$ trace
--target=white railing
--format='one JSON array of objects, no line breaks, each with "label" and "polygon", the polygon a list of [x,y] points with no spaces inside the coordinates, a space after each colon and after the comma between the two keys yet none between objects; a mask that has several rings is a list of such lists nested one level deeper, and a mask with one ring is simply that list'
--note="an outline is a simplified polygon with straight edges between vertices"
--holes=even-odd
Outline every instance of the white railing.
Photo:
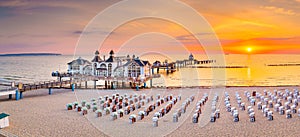
[{"label": "white railing", "polygon": [[1,89],[0,92],[0,96],[12,94],[16,94],[15,93],[17,89],[16,87],[9,87],[6,89]]},{"label": "white railing", "polygon": [[0,136],[3,135],[1,136],[10,137],[18,137],[18,136],[4,130],[0,129]]}]

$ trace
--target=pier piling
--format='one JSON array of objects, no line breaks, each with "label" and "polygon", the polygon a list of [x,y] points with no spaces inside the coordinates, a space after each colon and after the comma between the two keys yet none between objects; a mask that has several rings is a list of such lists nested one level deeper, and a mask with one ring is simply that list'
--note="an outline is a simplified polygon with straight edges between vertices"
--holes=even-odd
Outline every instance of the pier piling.
[{"label": "pier piling", "polygon": [[20,92],[20,99],[23,99],[23,92]]},{"label": "pier piling", "polygon": [[111,89],[114,89],[114,85],[112,80],[111,85]]},{"label": "pier piling", "polygon": [[108,86],[107,85],[107,81],[105,81],[105,88],[106,90]]},{"label": "pier piling", "polygon": [[75,84],[71,84],[72,90],[73,93],[75,90]]},{"label": "pier piling", "polygon": [[19,92],[20,91],[16,90],[15,97],[16,100],[19,100]]},{"label": "pier piling", "polygon": [[125,88],[125,83],[126,82],[122,81],[122,88]]},{"label": "pier piling", "polygon": [[52,93],[52,88],[49,88],[49,95],[53,94]]}]

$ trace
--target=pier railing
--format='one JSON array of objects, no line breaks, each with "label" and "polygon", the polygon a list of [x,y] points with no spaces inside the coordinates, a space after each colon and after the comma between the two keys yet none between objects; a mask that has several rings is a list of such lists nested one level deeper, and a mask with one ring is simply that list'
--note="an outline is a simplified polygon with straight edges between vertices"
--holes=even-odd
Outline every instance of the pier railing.
[{"label": "pier railing", "polygon": [[20,83],[17,85],[20,92],[23,92],[31,90],[35,90],[43,88],[72,88],[71,85],[71,84],[75,84],[88,81],[96,81],[100,80],[116,82],[120,81],[121,82],[130,82],[136,85],[136,84],[143,83],[153,78],[157,78],[161,76],[158,74],[156,74],[149,76],[144,77],[144,79],[139,78],[121,77],[109,77],[85,75],[81,75],[77,74],[70,77],[70,80],[66,80],[58,81],[57,80],[47,81],[29,84],[24,84]]},{"label": "pier railing", "polygon": [[193,60],[177,60],[176,62],[172,62],[168,63],[166,60],[164,63],[160,63],[160,61],[156,61],[152,66],[151,68],[152,70],[152,74],[154,74],[154,69],[157,69],[157,73],[159,73],[159,70],[162,69],[166,71],[167,73],[174,72],[179,68],[184,68],[193,66],[197,65],[201,65],[208,64],[216,63],[216,60],[203,60],[199,61],[195,59]]},{"label": "pier railing", "polygon": [[30,90],[34,90],[44,88],[63,88],[70,87],[70,84],[73,82],[70,80],[60,81],[56,81],[54,80],[52,81],[47,81],[35,83],[29,84],[25,84],[19,83],[18,86],[20,92],[24,92]]},{"label": "pier railing", "polygon": [[[14,82],[2,84],[3,85],[9,87],[4,89],[0,89],[0,96],[5,95],[9,95],[9,99],[12,99],[12,96],[15,95],[17,101],[18,100],[23,98],[23,92],[40,89],[48,89],[51,96],[52,92],[52,88],[67,88],[72,89],[73,92],[75,88],[81,88],[81,83],[84,82],[85,84],[84,88],[87,88],[87,82],[90,81],[94,81],[94,89],[96,89],[97,88],[96,81],[102,80],[105,81],[105,86],[104,84],[105,89],[126,88],[126,87],[139,89],[142,85],[142,87],[146,87],[146,83],[149,79],[150,81],[150,85],[152,88],[152,78],[156,78],[160,77],[160,74],[155,74],[141,78],[141,77],[134,78],[126,77],[102,77],[98,76],[84,75],[77,74],[75,75],[69,75],[69,80],[62,80],[61,78],[58,80],[46,81],[28,84],[19,83],[15,85],[15,83]],[[123,86],[125,85],[130,85],[128,86]]]},{"label": "pier railing", "polygon": [[9,137],[18,137],[18,136],[7,131],[0,129],[0,136]]}]

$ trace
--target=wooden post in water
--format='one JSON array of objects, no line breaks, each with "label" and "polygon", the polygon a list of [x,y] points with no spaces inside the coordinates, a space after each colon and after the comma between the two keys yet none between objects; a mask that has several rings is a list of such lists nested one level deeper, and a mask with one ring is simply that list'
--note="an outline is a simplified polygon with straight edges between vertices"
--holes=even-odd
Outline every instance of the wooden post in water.
[{"label": "wooden post in water", "polygon": [[139,86],[140,85],[136,84],[136,91],[139,91]]},{"label": "wooden post in water", "polygon": [[108,86],[107,85],[107,81],[105,79],[105,88],[106,90]]},{"label": "wooden post in water", "polygon": [[50,82],[50,81],[46,84],[46,88],[49,88]]},{"label": "wooden post in water", "polygon": [[72,77],[70,77],[70,82],[69,80],[70,84],[70,88],[72,89]]},{"label": "wooden post in water", "polygon": [[49,88],[49,95],[53,94],[52,93],[52,88]]},{"label": "wooden post in water", "polygon": [[20,99],[23,99],[23,92],[20,92]]},{"label": "wooden post in water", "polygon": [[15,98],[18,102],[19,98],[19,92],[17,88],[15,95]]},{"label": "wooden post in water", "polygon": [[152,77],[150,80],[150,87],[151,89],[153,85],[152,84]]},{"label": "wooden post in water", "polygon": [[112,80],[111,83],[111,89],[114,89],[114,84]]},{"label": "wooden post in water", "polygon": [[87,89],[87,81],[85,81],[85,89]]},{"label": "wooden post in water", "polygon": [[168,75],[169,73],[169,64],[167,62],[166,67],[166,71]]},{"label": "wooden post in water", "polygon": [[125,83],[126,82],[122,81],[122,88],[125,88]]},{"label": "wooden post in water", "polygon": [[108,81],[108,89],[112,89],[111,85],[111,81]]},{"label": "wooden post in water", "polygon": [[73,84],[75,83],[71,84],[72,92],[76,91],[75,90],[75,84]]}]

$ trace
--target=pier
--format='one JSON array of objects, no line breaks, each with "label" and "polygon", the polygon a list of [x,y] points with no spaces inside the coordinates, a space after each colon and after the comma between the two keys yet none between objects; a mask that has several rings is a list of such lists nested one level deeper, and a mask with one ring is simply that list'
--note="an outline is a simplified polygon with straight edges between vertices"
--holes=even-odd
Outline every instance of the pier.
[{"label": "pier", "polygon": [[[93,87],[93,89],[115,89],[136,88],[137,91],[140,87],[145,88],[146,88],[146,82],[149,81],[150,81],[150,86],[148,87],[152,87],[152,79],[154,78],[158,78],[161,76],[158,74],[154,74],[149,76],[143,77],[136,77],[138,78],[132,77],[110,77],[96,76],[78,75],[72,76],[72,78],[75,88],[83,88],[87,89],[88,87],[87,81],[92,81],[94,82]],[[104,85],[97,85],[96,82],[99,81],[104,81]]]},{"label": "pier", "polygon": [[156,69],[156,73],[160,73],[159,72],[160,69],[165,70],[167,74],[172,73],[176,71],[180,68],[196,68],[195,65],[205,64],[209,64],[216,63],[216,60],[203,60],[199,61],[191,57],[193,55],[190,55],[190,59],[182,60],[178,60],[175,62],[168,63],[168,61],[166,60],[162,63],[159,61],[155,61],[152,66],[152,74],[154,74],[155,73],[154,69]]},{"label": "pier", "polygon": [[[167,59],[162,63],[159,61],[154,62],[152,65],[147,61],[139,59],[140,58],[134,56],[130,57],[129,55],[126,57],[115,57],[113,51],[109,52],[110,56],[107,60],[102,60],[99,55],[99,51],[96,51],[94,59],[90,62],[86,60],[79,57],[78,59],[74,60],[68,64],[68,72],[64,73],[56,72],[58,71],[52,73],[52,76],[57,78],[57,80],[47,81],[43,81],[35,83],[28,84],[24,83],[16,83],[7,81],[3,82],[0,82],[0,85],[9,87],[10,88],[0,90],[0,96],[8,95],[10,100],[15,93],[15,99],[18,100],[23,98],[23,93],[27,91],[41,89],[47,89],[50,96],[52,93],[52,89],[57,89],[64,88],[71,89],[74,93],[75,89],[122,89],[129,88],[134,89],[137,91],[141,88],[152,87],[152,79],[160,77],[159,70],[165,70],[167,74],[172,73],[176,71],[180,68],[189,67],[193,67],[198,64],[208,64],[215,63],[215,60],[205,60],[199,61],[195,59],[191,53],[189,58],[184,60],[178,60],[175,62],[171,62],[169,63]],[[93,82],[93,87],[91,88],[88,87],[88,82]],[[101,85],[97,85],[97,81],[105,82]],[[149,86],[146,85],[147,81],[151,81]]]},{"label": "pier", "polygon": [[[8,87],[8,88],[0,90],[0,96],[3,96],[8,95],[10,100],[11,99],[13,98],[13,95],[15,95],[15,100],[18,100],[23,98],[23,92],[30,91],[30,90],[45,89],[49,89],[49,95],[53,94],[52,93],[52,89],[55,88],[64,88],[71,87],[71,83],[73,83],[69,80],[65,81],[52,81],[42,82],[30,84],[26,84],[18,83],[16,86],[14,82],[10,82],[10,84],[7,83],[9,82],[6,82],[6,84],[1,83],[3,84],[0,85],[4,85]],[[9,84],[10,86],[8,86]]]},{"label": "pier", "polygon": [[[137,91],[141,88],[146,88],[146,83],[149,79],[150,81],[150,87],[152,87],[152,79],[160,77],[159,73],[153,75],[142,78],[138,78],[118,77],[102,77],[98,76],[80,75],[62,75],[58,76],[58,80],[46,81],[36,83],[28,84],[19,83],[15,86],[15,82],[8,82],[0,83],[0,85],[5,86],[9,87],[8,88],[0,90],[0,96],[3,96],[8,95],[11,100],[15,94],[15,99],[18,100],[23,98],[23,93],[27,91],[41,89],[48,89],[49,95],[53,94],[52,93],[52,89],[58,88],[58,89],[62,88],[71,89],[74,93],[75,89],[88,89],[88,83],[89,81],[93,81],[93,89],[114,89],[123,88],[121,89],[128,88],[133,88],[137,90]],[[100,87],[95,84],[97,83],[95,82],[103,80],[105,84]],[[69,80],[62,80],[62,78],[66,78],[64,77],[69,77]]]}]

